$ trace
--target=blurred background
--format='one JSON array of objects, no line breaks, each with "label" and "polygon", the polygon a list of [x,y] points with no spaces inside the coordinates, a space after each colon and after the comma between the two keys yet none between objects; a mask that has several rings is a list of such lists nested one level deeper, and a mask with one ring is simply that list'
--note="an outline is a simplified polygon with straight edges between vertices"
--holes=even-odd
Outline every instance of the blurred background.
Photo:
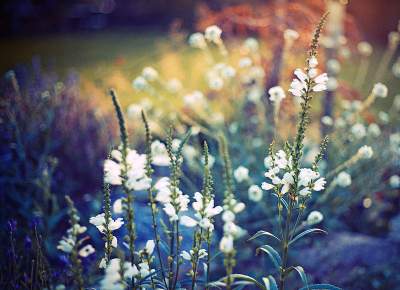
[{"label": "blurred background", "polygon": [[[334,234],[315,242],[307,241],[293,255],[293,260],[301,261],[315,282],[329,282],[347,289],[400,289],[399,261],[400,249],[399,137],[400,87],[399,39],[393,49],[388,38],[390,32],[399,30],[400,0],[267,0],[261,1],[215,0],[1,0],[0,8],[0,201],[2,205],[0,216],[2,235],[8,240],[10,231],[15,233],[17,248],[32,256],[43,243],[48,263],[54,268],[51,278],[54,282],[65,272],[65,257],[60,256],[55,247],[67,227],[64,194],[70,194],[75,201],[84,221],[101,210],[102,166],[110,148],[118,143],[118,129],[107,90],[111,87],[116,88],[127,117],[133,145],[143,149],[143,130],[137,113],[142,109],[147,109],[156,138],[165,139],[165,130],[162,126],[173,119],[180,137],[188,127],[205,127],[191,140],[193,162],[184,165],[185,179],[182,187],[190,193],[201,185],[201,162],[199,157],[202,141],[209,140],[211,153],[216,159],[215,172],[221,169],[217,145],[211,133],[216,128],[227,133],[235,167],[246,165],[254,175],[253,184],[262,184],[266,144],[272,140],[271,133],[261,125],[274,123],[266,93],[270,87],[279,84],[287,88],[292,78],[293,69],[302,65],[312,32],[321,15],[330,7],[339,20],[328,22],[326,37],[321,50],[321,66],[328,68],[328,60],[333,59],[342,67],[333,92],[324,95],[324,100],[315,104],[307,152],[315,153],[320,137],[329,131],[334,137],[326,161],[326,172],[352,157],[361,145],[370,144],[376,152],[372,161],[359,164],[350,170],[353,182],[345,188],[337,186],[321,209],[325,217],[323,227]],[[209,50],[215,63],[221,60],[237,64],[245,57],[251,58],[258,75],[243,85],[233,81],[221,90],[211,88],[205,77],[209,69],[208,56],[191,48],[187,42],[191,33],[201,31],[213,23],[221,27],[223,40],[230,53],[228,58],[216,56],[219,51]],[[378,101],[375,107],[361,116],[364,136],[351,125],[335,128],[342,107],[346,113],[366,98],[377,80],[389,86],[389,97]],[[274,225],[273,215],[268,209],[273,200],[254,202],[247,196],[248,184],[237,183],[237,193],[250,210],[242,216],[241,224],[252,233],[266,224]],[[279,134],[284,140],[295,129],[297,103],[286,97],[281,108]],[[151,91],[138,89],[134,81],[148,65],[154,66],[162,79]],[[253,260],[254,246],[243,242],[242,262],[247,266],[236,271],[258,276],[260,267]],[[300,36],[288,55],[282,56],[283,31],[296,30]],[[255,55],[243,50],[243,41],[250,37],[258,40],[260,49]],[[195,90],[202,90],[207,104],[198,110],[200,100],[189,101],[184,96]],[[30,270],[30,257],[21,255],[19,270],[22,281]],[[138,229],[140,243],[150,238],[147,233],[148,221],[143,220]],[[0,286],[5,285],[9,272],[5,258],[0,273]],[[145,195],[138,194],[138,210],[147,214]],[[332,48],[327,40],[338,31],[340,46]],[[94,244],[100,247],[102,242],[95,231],[90,230]],[[237,76],[245,76],[250,70],[236,65]],[[10,246],[5,243],[0,250],[10,258]],[[92,258],[85,262],[85,271],[92,274],[96,271],[89,267]],[[327,115],[335,125],[327,125],[320,120]],[[378,124],[379,133],[368,131],[372,124]],[[42,237],[36,246],[34,239],[37,229]],[[161,168],[155,172],[160,176],[167,173]],[[217,184],[215,192],[223,192],[222,186]],[[312,200],[313,205],[320,205],[319,200]],[[271,266],[263,259],[266,270]]]}]

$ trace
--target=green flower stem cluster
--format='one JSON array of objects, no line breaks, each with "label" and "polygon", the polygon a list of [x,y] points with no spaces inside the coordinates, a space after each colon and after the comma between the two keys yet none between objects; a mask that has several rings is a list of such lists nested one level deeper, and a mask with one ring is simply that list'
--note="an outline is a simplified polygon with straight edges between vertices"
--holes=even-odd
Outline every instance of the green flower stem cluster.
[{"label": "green flower stem cluster", "polygon": [[[79,243],[74,243],[73,247],[70,253],[70,257],[71,263],[72,269],[71,267],[74,282],[78,290],[84,290],[84,283],[83,276],[82,263],[79,257],[78,249]],[[69,196],[65,196],[68,207],[68,213],[70,220],[69,220],[71,227],[71,236],[74,241],[77,241],[78,237],[77,227],[79,227],[79,217],[77,209],[76,209],[72,200]]]}]

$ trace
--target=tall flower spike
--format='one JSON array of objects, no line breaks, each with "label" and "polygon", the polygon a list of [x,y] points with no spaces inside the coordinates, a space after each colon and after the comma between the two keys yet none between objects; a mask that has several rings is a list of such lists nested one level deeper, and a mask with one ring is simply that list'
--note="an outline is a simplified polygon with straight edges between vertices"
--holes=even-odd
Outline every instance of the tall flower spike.
[{"label": "tall flower spike", "polygon": [[121,170],[122,186],[126,197],[124,200],[124,206],[128,232],[127,239],[129,247],[130,258],[130,262],[134,264],[136,232],[135,234],[134,208],[133,206],[134,200],[132,193],[127,184],[128,176],[128,171],[127,173],[128,165],[127,159],[128,155],[128,136],[122,110],[120,105],[115,91],[111,88],[110,93],[115,110],[117,115],[120,131],[121,141],[122,145],[121,156],[121,161],[122,165]]}]

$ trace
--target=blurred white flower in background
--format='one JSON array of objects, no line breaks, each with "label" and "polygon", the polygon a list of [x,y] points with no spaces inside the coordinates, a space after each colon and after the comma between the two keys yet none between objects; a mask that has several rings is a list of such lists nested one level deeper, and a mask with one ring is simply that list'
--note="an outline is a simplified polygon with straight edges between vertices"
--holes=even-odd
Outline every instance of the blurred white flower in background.
[{"label": "blurred white flower in background", "polygon": [[332,126],[333,124],[333,119],[329,116],[323,116],[321,119],[322,124],[323,124],[327,126]]},{"label": "blurred white flower in background", "polygon": [[364,125],[360,123],[357,123],[353,125],[350,130],[353,135],[358,139],[360,139],[366,136],[366,129]]},{"label": "blurred white flower in background", "polygon": [[154,140],[151,145],[152,159],[152,164],[159,166],[169,166],[170,162],[168,154],[167,149],[164,143],[162,143],[158,140]]},{"label": "blurred white flower in background", "polygon": [[279,103],[286,97],[285,92],[282,87],[278,86],[277,86],[270,88],[268,91],[269,95],[270,95],[269,99],[274,102],[277,103]]},{"label": "blurred white flower in background", "polygon": [[389,183],[392,188],[396,188],[400,187],[400,176],[396,175],[392,175],[389,180]]},{"label": "blurred white flower in background", "polygon": [[335,181],[336,184],[341,187],[346,187],[350,186],[352,181],[351,176],[351,175],[344,171],[343,171],[339,173],[336,178]]},{"label": "blurred white flower in background", "polygon": [[261,188],[257,185],[251,185],[248,190],[248,195],[249,199],[255,202],[259,202],[262,198],[263,196],[263,192]]},{"label": "blurred white flower in background", "polygon": [[221,37],[222,31],[218,26],[214,25],[213,25],[206,28],[205,31],[204,36],[205,34],[205,39],[209,41],[217,44],[221,41]]},{"label": "blurred white flower in background", "polygon": [[358,51],[362,56],[367,57],[371,55],[373,51],[373,48],[371,44],[367,42],[363,41],[364,42],[359,42],[357,46]]},{"label": "blurred white flower in background", "polygon": [[322,213],[318,211],[314,211],[310,212],[307,218],[307,224],[310,226],[317,224],[321,222],[322,222],[323,218],[324,218]]},{"label": "blurred white flower in background", "polygon": [[369,146],[365,145],[363,146],[358,149],[358,153],[361,157],[361,158],[365,159],[369,159],[372,158],[373,154],[373,149]]},{"label": "blurred white flower in background", "polygon": [[236,181],[240,183],[248,179],[249,177],[249,171],[246,167],[242,166],[239,166],[234,172],[234,177],[236,180]]},{"label": "blurred white flower in background", "polygon": [[145,67],[142,71],[142,75],[144,79],[151,82],[152,81],[156,80],[158,77],[158,72],[152,67]]},{"label": "blurred white flower in background", "polygon": [[207,45],[203,34],[199,32],[191,34],[188,41],[189,45],[195,48],[204,49],[208,46]]},{"label": "blurred white flower in background", "polygon": [[388,94],[388,90],[387,86],[381,83],[376,83],[373,88],[372,93],[374,96],[382,98],[386,98]]},{"label": "blurred white flower in background", "polygon": [[250,37],[251,38],[247,38],[244,42],[244,46],[249,52],[254,53],[258,51],[259,49],[259,45],[258,41],[254,38]]},{"label": "blurred white flower in background", "polygon": [[368,133],[373,136],[376,137],[380,136],[381,132],[379,125],[375,123],[371,123],[368,127]]},{"label": "blurred white flower in background", "polygon": [[148,88],[148,83],[144,77],[140,76],[139,76],[135,78],[132,83],[133,88],[138,91],[142,91]]}]

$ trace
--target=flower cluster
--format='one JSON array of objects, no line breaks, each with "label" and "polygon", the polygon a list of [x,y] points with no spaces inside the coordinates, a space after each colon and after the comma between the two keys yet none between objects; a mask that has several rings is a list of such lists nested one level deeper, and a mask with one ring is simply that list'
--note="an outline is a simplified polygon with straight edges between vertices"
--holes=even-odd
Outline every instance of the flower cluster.
[{"label": "flower cluster", "polygon": [[212,198],[208,199],[199,192],[196,192],[194,195],[195,202],[192,203],[192,206],[195,212],[195,219],[188,216],[182,216],[180,222],[183,225],[187,227],[192,227],[199,226],[205,230],[213,230],[214,226],[211,221],[211,217],[212,218],[222,212],[222,206],[214,206],[214,199]]},{"label": "flower cluster", "polygon": [[317,92],[325,91],[327,88],[328,77],[326,73],[318,74],[316,67],[318,64],[317,57],[313,56],[309,58],[308,63],[307,74],[301,69],[296,69],[294,72],[297,78],[293,80],[290,86],[289,90],[294,96],[299,97],[303,96],[303,94],[307,93],[308,88],[310,87],[312,91]]},{"label": "flower cluster", "polygon": [[122,154],[120,150],[112,150],[111,156],[115,160],[107,159],[104,163],[105,182],[114,185],[120,185],[123,183],[122,172],[126,172],[127,179],[125,183],[128,189],[137,191],[142,190],[148,189],[150,187],[151,179],[147,177],[145,173],[146,155],[144,154],[139,154],[134,150],[128,149],[125,165],[122,159]]},{"label": "flower cluster", "polygon": [[[102,234],[106,235],[106,226],[105,213],[89,218],[89,222],[95,226]],[[108,222],[108,228],[111,232],[120,228],[121,228],[124,223],[123,219],[122,218],[118,218],[114,221],[111,217]],[[111,246],[115,248],[116,248],[118,244],[116,236],[112,235],[111,242]],[[100,263],[99,267],[101,268],[105,268],[106,266],[106,260],[107,259],[103,258]]]},{"label": "flower cluster", "polygon": [[224,235],[219,244],[220,250],[224,253],[229,253],[233,251],[233,243],[234,239],[238,238],[244,235],[247,232],[235,223],[236,215],[241,212],[245,209],[245,205],[243,202],[239,202],[234,198],[232,197],[228,200],[224,201],[224,206],[223,207],[224,211],[222,217],[224,224],[223,229]]},{"label": "flower cluster", "polygon": [[[262,189],[267,191],[273,189],[277,195],[281,196],[287,193],[295,181],[295,174],[293,166],[292,157],[287,154],[284,150],[279,150],[276,154],[267,156],[264,161],[265,164],[268,169],[264,176],[271,180],[269,182],[262,182]],[[305,197],[310,196],[312,191],[320,191],[324,189],[326,183],[325,178],[321,177],[319,173],[309,168],[301,168],[298,177],[298,185],[299,195]]]},{"label": "flower cluster", "polygon": [[171,186],[169,177],[164,177],[157,181],[154,187],[157,193],[155,200],[159,202],[164,205],[163,210],[168,216],[171,221],[179,221],[179,214],[188,210],[189,196],[182,193],[181,189]]}]

